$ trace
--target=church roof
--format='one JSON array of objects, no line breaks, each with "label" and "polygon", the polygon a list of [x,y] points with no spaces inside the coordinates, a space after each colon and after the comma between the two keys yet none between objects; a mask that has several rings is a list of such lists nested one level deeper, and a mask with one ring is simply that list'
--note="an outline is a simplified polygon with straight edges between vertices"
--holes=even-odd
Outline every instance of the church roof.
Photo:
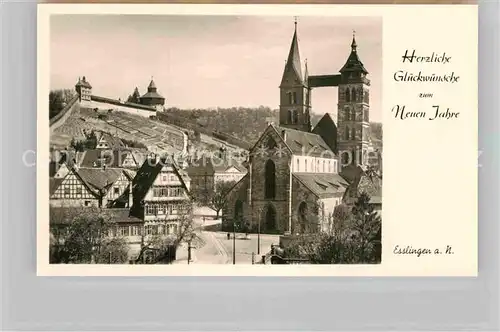
[{"label": "church roof", "polygon": [[287,66],[292,66],[296,73],[298,77],[302,80],[301,65],[300,55],[298,42],[296,24],[295,26],[294,34],[293,36],[289,53],[287,61]]},{"label": "church roof", "polygon": [[312,132],[321,136],[331,149],[337,154],[336,140],[337,132],[337,128],[334,121],[328,113],[325,113],[324,115],[316,125]]},{"label": "church roof", "polygon": [[357,52],[357,46],[354,35],[353,38],[351,45],[351,52],[346,62],[342,68],[340,69],[340,73],[349,72],[361,72],[368,75],[368,71],[365,69],[363,64],[359,58]]},{"label": "church roof", "polygon": [[302,68],[299,49],[297,33],[297,24],[295,21],[295,28],[287,60],[286,62],[282,80],[282,85],[288,76],[288,73],[293,72],[298,81],[302,84],[308,83],[303,79],[302,72]]},{"label": "church roof", "polygon": [[345,192],[349,185],[346,180],[337,174],[329,173],[293,173],[293,176],[298,180],[312,192],[317,196],[321,198],[337,196],[342,196]]},{"label": "church roof", "polygon": [[323,139],[320,135],[314,133],[297,130],[283,127],[275,127],[279,134],[283,137],[283,131],[285,134],[285,143],[291,150],[293,154],[306,154],[312,156],[322,156],[325,158],[334,158],[336,155],[329,146]]}]

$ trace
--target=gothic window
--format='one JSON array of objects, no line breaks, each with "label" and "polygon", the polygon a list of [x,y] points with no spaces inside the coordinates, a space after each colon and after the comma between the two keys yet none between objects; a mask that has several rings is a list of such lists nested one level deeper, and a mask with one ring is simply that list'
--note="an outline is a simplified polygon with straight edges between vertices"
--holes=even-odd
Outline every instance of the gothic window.
[{"label": "gothic window", "polygon": [[349,153],[347,152],[343,152],[341,156],[341,159],[342,165],[348,165],[349,163]]},{"label": "gothic window", "polygon": [[292,104],[297,104],[297,96],[296,92],[293,92],[292,95]]},{"label": "gothic window", "polygon": [[292,97],[293,99],[292,94],[291,92],[287,92],[288,104],[291,105],[292,103]]},{"label": "gothic window", "polygon": [[297,110],[293,110],[293,122],[294,124],[298,123],[298,114]]},{"label": "gothic window", "polygon": [[367,122],[369,121],[368,111],[366,108],[364,111],[364,121]]},{"label": "gothic window", "polygon": [[266,163],[265,168],[265,198],[268,199],[273,199],[275,198],[276,190],[276,182],[275,165],[273,161],[269,159]]},{"label": "gothic window", "polygon": [[276,147],[276,143],[274,139],[271,137],[269,137],[267,141],[267,148],[270,149],[274,149]]},{"label": "gothic window", "polygon": [[345,132],[345,139],[348,140],[350,139],[350,136],[349,127],[346,127]]},{"label": "gothic window", "polygon": [[290,124],[292,123],[292,112],[290,109],[287,113],[287,123]]},{"label": "gothic window", "polygon": [[344,107],[345,116],[345,120],[348,121],[350,121],[350,111],[348,106]]},{"label": "gothic window", "polygon": [[345,100],[346,102],[350,102],[350,90],[348,87],[345,91]]},{"label": "gothic window", "polygon": [[354,140],[356,139],[356,130],[354,127],[351,132],[351,139]]},{"label": "gothic window", "polygon": [[354,87],[352,90],[352,100],[353,102],[357,101],[356,89]]},{"label": "gothic window", "polygon": [[351,118],[350,116],[351,121],[356,121],[356,114],[355,109],[352,109],[351,112]]},{"label": "gothic window", "polygon": [[364,90],[363,100],[365,103],[369,103],[369,94],[368,90]]}]

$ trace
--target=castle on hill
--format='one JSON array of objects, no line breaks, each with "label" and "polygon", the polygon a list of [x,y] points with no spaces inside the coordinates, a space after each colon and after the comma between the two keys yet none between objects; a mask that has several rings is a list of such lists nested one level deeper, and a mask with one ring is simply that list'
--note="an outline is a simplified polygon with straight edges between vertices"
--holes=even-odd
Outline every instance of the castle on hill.
[{"label": "castle on hill", "polygon": [[165,99],[158,91],[155,83],[152,77],[145,94],[141,96],[137,87],[127,101],[123,101],[100,96],[92,94],[92,87],[84,75],[82,78],[78,78],[78,81],[75,86],[75,89],[79,97],[80,106],[96,109],[114,109],[130,113],[147,117],[155,115],[155,112],[164,110]]}]

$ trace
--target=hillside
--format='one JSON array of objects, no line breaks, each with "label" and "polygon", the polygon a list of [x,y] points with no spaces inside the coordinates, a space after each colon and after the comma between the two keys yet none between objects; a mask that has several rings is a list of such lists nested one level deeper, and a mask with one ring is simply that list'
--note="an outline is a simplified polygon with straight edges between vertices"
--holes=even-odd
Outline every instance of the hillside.
[{"label": "hillside", "polygon": [[[241,107],[208,109],[185,109],[171,108],[167,110],[168,113],[185,118],[187,122],[193,122],[209,130],[222,132],[239,138],[247,142],[251,145],[255,143],[267,126],[268,120],[272,119],[275,123],[279,123],[279,117],[278,110],[273,110],[268,107],[261,106],[257,108],[247,108]],[[382,148],[382,123],[371,123],[372,139],[376,146]],[[313,114],[311,119],[312,127],[316,125],[323,115],[317,114]]]}]

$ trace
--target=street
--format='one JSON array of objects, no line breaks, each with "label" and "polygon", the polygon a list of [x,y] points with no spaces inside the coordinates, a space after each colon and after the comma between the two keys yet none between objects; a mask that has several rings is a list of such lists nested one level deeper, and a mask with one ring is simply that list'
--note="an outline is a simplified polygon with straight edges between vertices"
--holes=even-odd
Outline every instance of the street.
[{"label": "street", "polygon": [[[191,260],[190,264],[233,264],[233,233],[229,233],[231,238],[229,240],[226,232],[203,230],[203,227],[213,226],[221,223],[221,220],[215,219],[215,212],[212,216],[207,214],[211,211],[204,209],[202,214],[199,209],[195,215],[195,222],[197,226],[201,226],[201,230],[197,232],[198,236],[202,241],[197,241],[198,245],[191,250]],[[279,244],[279,235],[274,235],[260,234],[260,255],[257,254],[258,238],[258,234],[248,234],[248,237],[241,233],[236,233],[236,237],[235,244],[236,248],[235,253],[235,264],[252,264],[252,253],[254,253],[255,262],[260,261],[261,257],[271,250],[271,244]],[[187,264],[187,244],[178,248],[176,264]]]}]

